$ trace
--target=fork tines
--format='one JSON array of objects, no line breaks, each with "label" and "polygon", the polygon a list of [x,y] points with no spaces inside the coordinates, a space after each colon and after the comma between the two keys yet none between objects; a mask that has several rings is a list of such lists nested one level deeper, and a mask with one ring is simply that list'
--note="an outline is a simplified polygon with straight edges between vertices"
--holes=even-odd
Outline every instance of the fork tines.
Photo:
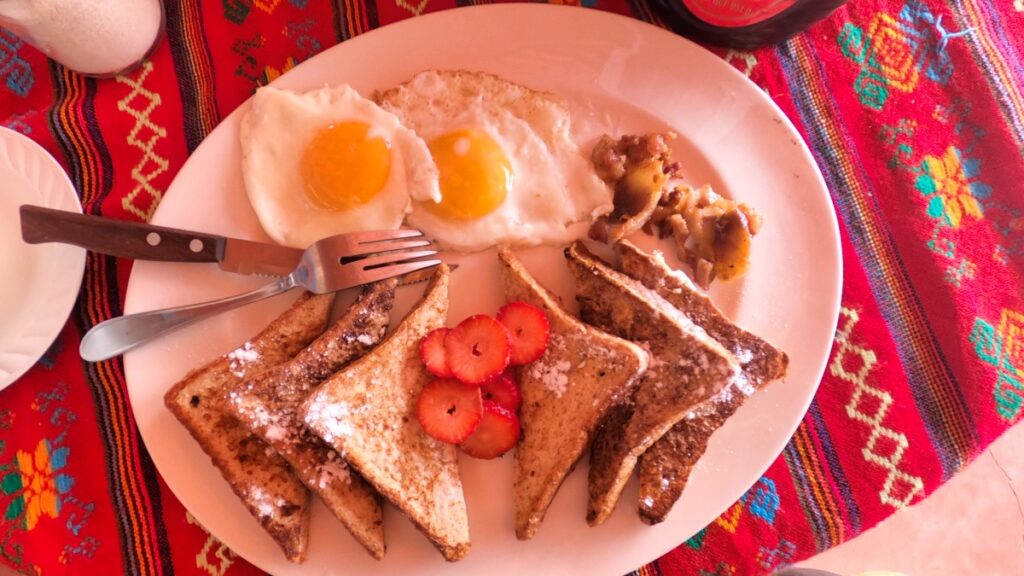
[{"label": "fork tines", "polygon": [[[370,268],[362,268],[357,272],[362,282],[367,283],[397,276],[403,276],[421,270],[441,265],[444,261],[436,259],[410,261],[412,262],[396,261],[386,262]],[[349,265],[362,265],[364,261],[360,261]],[[423,251],[424,254],[437,253],[432,251]]]},{"label": "fork tines", "polygon": [[384,266],[411,262],[423,258],[437,255],[437,250],[417,250],[400,253],[388,252],[359,259],[351,263],[364,270],[370,270]]},{"label": "fork tines", "polygon": [[423,232],[413,229],[398,229],[361,232],[346,234],[344,238],[346,244],[344,251],[347,257],[399,251],[430,246],[434,241],[423,237]]}]

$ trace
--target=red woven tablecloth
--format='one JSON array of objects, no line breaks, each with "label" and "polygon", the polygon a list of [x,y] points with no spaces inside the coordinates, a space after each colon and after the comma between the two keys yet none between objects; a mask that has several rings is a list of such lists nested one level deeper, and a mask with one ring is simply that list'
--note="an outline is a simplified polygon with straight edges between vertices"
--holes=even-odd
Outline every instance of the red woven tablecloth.
[{"label": "red woven tablecloth", "polygon": [[[758,575],[839,544],[932,492],[1021,417],[1024,380],[1024,59],[1024,3],[1020,0],[854,0],[834,16],[784,44],[749,52],[715,50],[765,90],[795,123],[816,155],[839,215],[844,261],[844,291],[835,344],[818,396],[783,454],[745,496],[706,528],[663,558],[638,570],[641,574]],[[126,76],[104,80],[85,79],[49,61],[6,31],[0,31],[0,122],[33,138],[65,165],[88,213],[133,220],[148,220],[182,162],[216,124],[261,85],[326,47],[383,24],[460,4],[465,0],[229,0],[204,2],[168,0],[166,38],[143,68]],[[257,574],[257,570],[227,550],[196,524],[164,484],[140,441],[127,400],[121,361],[85,364],[76,353],[82,331],[119,313],[131,262],[89,255],[80,299],[60,338],[32,370],[0,395],[0,557],[5,564],[33,574]],[[641,0],[598,0],[596,7],[651,20]]]}]

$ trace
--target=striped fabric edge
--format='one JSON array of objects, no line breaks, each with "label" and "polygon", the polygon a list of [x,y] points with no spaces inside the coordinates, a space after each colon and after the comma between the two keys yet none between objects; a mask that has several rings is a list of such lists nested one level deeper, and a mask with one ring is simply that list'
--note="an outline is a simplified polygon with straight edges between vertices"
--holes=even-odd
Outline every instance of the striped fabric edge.
[{"label": "striped fabric edge", "polygon": [[911,284],[905,267],[889,230],[882,221],[876,199],[870,183],[860,176],[865,173],[856,149],[839,118],[838,106],[826,82],[822,62],[804,36],[798,36],[774,49],[791,97],[813,153],[832,194],[832,199],[861,264],[865,269],[874,298],[893,337],[916,404],[922,415],[927,433],[939,456],[944,479],[948,479],[974,457],[977,444],[977,434],[966,402]]},{"label": "striped fabric edge", "polygon": [[334,13],[334,29],[336,39],[340,42],[371,30],[379,26],[377,7],[375,0],[331,0]]},{"label": "striped fabric edge", "polygon": [[797,496],[814,533],[817,552],[829,549],[857,535],[861,530],[860,512],[851,493],[842,468],[838,461],[835,450],[816,401],[810,407],[807,415],[784,450],[783,457],[795,486]]},{"label": "striped fabric edge", "polygon": [[[121,542],[121,556],[125,573],[142,575],[171,573],[173,569],[168,549],[162,554],[159,542],[167,540],[164,527],[153,513],[160,510],[158,489],[155,493],[155,471],[140,447],[138,432],[128,407],[120,361],[94,363],[83,362],[83,373],[94,402],[98,432],[104,447],[104,466]],[[88,213],[98,213],[102,201],[112,190],[112,172],[106,147],[99,132],[94,109],[95,83],[51,62],[51,74],[54,86],[55,100],[49,115],[49,127],[68,163],[70,176],[82,196],[82,203]],[[83,281],[83,290],[76,307],[78,329],[83,332],[91,326],[120,312],[115,259],[89,253]]]},{"label": "striped fabric edge", "polygon": [[1023,65],[1014,44],[1018,39],[1008,39],[1005,34],[1006,28],[1000,23],[1004,16],[988,1],[984,7],[975,0],[955,0],[949,4],[962,28],[971,31],[967,36],[968,44],[976,60],[982,69],[1006,122],[1012,129],[1019,151],[1024,155],[1024,97],[1021,90],[1024,85],[1024,73],[1021,69]]},{"label": "striped fabric edge", "polygon": [[216,74],[207,42],[199,2],[166,2],[165,7],[169,42],[175,73],[178,80],[180,98],[183,111],[184,131],[187,150],[191,153],[221,120],[217,105]]}]

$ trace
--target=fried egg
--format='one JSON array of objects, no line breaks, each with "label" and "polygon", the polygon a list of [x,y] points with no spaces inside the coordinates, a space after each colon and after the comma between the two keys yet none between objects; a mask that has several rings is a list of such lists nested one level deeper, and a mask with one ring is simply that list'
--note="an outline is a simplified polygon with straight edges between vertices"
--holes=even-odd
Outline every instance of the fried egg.
[{"label": "fried egg", "polygon": [[440,176],[440,201],[415,198],[407,223],[423,231],[445,249],[464,252],[476,251],[499,244],[516,247],[544,244],[564,244],[579,234],[569,226],[612,210],[612,193],[599,178],[570,135],[571,121],[568,106],[552,96],[521,86],[493,75],[472,72],[428,71],[419,73],[409,81],[378,96],[381,107],[397,116],[427,142]]},{"label": "fried egg", "polygon": [[395,117],[346,85],[299,93],[268,87],[260,88],[252,98],[251,106],[241,121],[242,170],[246,192],[263,228],[272,239],[281,244],[304,248],[324,237],[352,231],[398,228],[410,209],[411,199],[434,202],[439,200],[438,173],[426,143]]}]

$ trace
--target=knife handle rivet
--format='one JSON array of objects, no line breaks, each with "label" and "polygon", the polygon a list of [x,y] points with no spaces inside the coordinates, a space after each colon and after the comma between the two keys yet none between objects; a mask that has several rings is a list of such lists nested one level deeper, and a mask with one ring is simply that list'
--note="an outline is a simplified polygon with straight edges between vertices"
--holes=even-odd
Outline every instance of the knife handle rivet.
[{"label": "knife handle rivet", "polygon": [[146,237],[147,244],[154,247],[160,244],[161,240],[161,236],[156,232],[150,232]]},{"label": "knife handle rivet", "polygon": [[203,243],[201,239],[195,238],[190,241],[189,245],[189,249],[194,253],[200,253],[203,249]]}]

